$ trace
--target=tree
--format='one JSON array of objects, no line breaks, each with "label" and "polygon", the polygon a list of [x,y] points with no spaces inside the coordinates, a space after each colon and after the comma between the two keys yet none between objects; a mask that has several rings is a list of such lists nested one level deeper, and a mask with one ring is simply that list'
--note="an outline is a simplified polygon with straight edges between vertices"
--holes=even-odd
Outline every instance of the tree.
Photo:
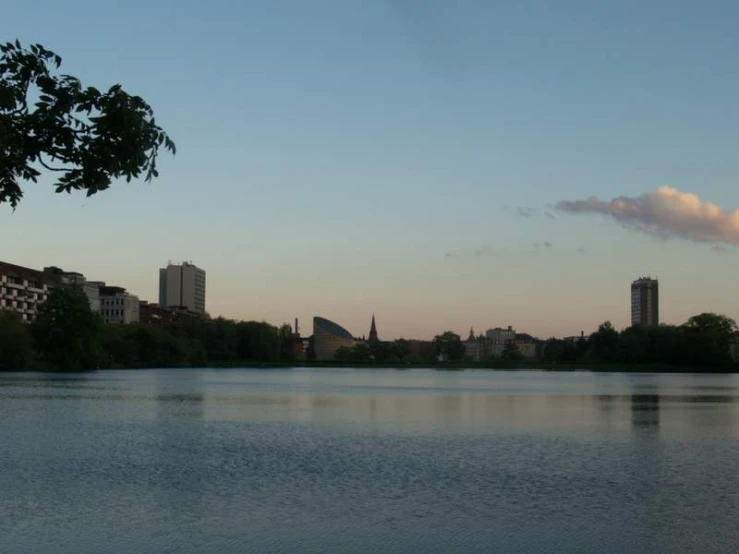
[{"label": "tree", "polygon": [[30,336],[26,327],[22,320],[20,315],[4,310],[0,310],[0,371],[4,370],[11,371],[21,371],[27,368],[28,362],[32,354]]},{"label": "tree", "polygon": [[334,356],[334,360],[341,362],[345,362],[349,361],[352,355],[352,348],[348,346],[341,346],[335,351]]},{"label": "tree", "polygon": [[548,361],[554,363],[563,359],[565,348],[564,341],[553,337],[546,341],[544,348],[544,358]]},{"label": "tree", "polygon": [[685,361],[681,355],[680,346],[682,339],[683,332],[681,328],[671,325],[663,324],[657,327],[650,327],[649,331],[651,360],[660,363],[680,363]]},{"label": "tree", "polygon": [[723,338],[727,339],[737,332],[737,323],[732,319],[724,315],[712,313],[704,313],[691,317],[686,323],[684,327],[706,333],[715,333],[717,337]]},{"label": "tree", "polygon": [[371,351],[369,346],[363,342],[359,342],[352,347],[350,354],[350,360],[353,362],[360,362],[360,363],[369,361],[371,358]]},{"label": "tree", "polygon": [[296,343],[292,328],[289,324],[283,324],[278,331],[280,347],[279,348],[279,359],[282,361],[291,361],[295,359],[295,345]]},{"label": "tree", "polygon": [[101,360],[101,338],[102,322],[98,316],[91,311],[88,299],[84,293],[69,289],[55,289],[40,307],[37,316],[31,326],[31,332],[38,352],[47,361],[60,370],[87,370],[97,368]]},{"label": "tree", "polygon": [[134,368],[139,367],[138,356],[138,345],[132,338],[127,325],[113,324],[105,324],[102,329],[101,338],[102,349],[104,353],[101,364],[106,368]]},{"label": "tree", "polygon": [[615,361],[618,352],[619,340],[619,334],[609,320],[600,325],[598,329],[595,333],[591,334],[589,342],[590,346],[590,354],[596,361]]},{"label": "tree", "polygon": [[135,342],[138,354],[138,366],[147,368],[182,367],[187,365],[187,355],[185,343],[172,334],[160,329],[140,324],[131,324],[126,327],[130,337]]},{"label": "tree", "polygon": [[652,342],[651,327],[640,325],[634,325],[622,331],[619,336],[618,345],[619,352],[618,357],[620,361],[631,363],[642,363],[653,360],[655,353]]},{"label": "tree", "polygon": [[692,317],[682,326],[683,336],[680,346],[683,352],[683,358],[687,361],[698,364],[708,364],[725,363],[731,361],[730,343],[737,330],[737,325],[734,320],[726,316],[713,313],[703,313]]},{"label": "tree", "polygon": [[465,354],[465,347],[459,335],[450,331],[446,331],[440,335],[435,336],[433,342],[436,354],[445,358],[451,361],[459,361],[463,359]]},{"label": "tree", "polygon": [[396,345],[393,343],[378,341],[369,343],[370,357],[377,362],[381,362],[394,361],[398,359]]},{"label": "tree", "polygon": [[395,355],[398,359],[402,361],[410,355],[410,347],[409,342],[405,339],[396,339],[393,346],[394,348]]},{"label": "tree", "polygon": [[128,181],[143,175],[147,182],[158,175],[156,164],[160,146],[175,154],[175,144],[155,121],[153,110],[141,97],[128,95],[118,83],[103,93],[94,87],[84,87],[76,77],[53,74],[61,66],[62,58],[37,43],[25,48],[17,41],[0,45],[0,203],[9,202],[14,209],[23,196],[19,180],[36,182],[40,174],[39,167],[59,175],[55,185],[57,193],[83,189],[89,196],[110,187],[112,179],[124,178]]},{"label": "tree", "polygon": [[237,323],[238,353],[238,361],[274,361],[278,359],[280,350],[280,341],[277,328],[265,322],[248,321]]}]

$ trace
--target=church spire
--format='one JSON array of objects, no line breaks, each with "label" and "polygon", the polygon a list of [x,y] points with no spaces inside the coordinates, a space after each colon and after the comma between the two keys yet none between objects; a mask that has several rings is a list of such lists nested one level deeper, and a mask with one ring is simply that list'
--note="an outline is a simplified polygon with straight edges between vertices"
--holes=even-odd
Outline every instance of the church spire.
[{"label": "church spire", "polygon": [[375,320],[375,316],[373,312],[370,331],[369,336],[369,342],[379,342],[379,341]]},{"label": "church spire", "polygon": [[471,327],[470,329],[469,336],[467,340],[469,341],[473,341],[475,340],[474,329]]}]

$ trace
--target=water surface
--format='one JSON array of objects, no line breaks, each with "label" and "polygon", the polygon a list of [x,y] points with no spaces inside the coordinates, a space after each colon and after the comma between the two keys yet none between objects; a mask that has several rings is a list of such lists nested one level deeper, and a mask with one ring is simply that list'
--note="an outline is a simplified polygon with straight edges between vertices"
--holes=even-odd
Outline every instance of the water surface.
[{"label": "water surface", "polygon": [[406,370],[295,369],[291,370],[199,370],[111,371],[86,374],[0,374],[0,552],[72,554],[133,552],[140,553],[420,553],[515,552],[589,553],[595,552],[734,553],[739,541],[739,376]]}]

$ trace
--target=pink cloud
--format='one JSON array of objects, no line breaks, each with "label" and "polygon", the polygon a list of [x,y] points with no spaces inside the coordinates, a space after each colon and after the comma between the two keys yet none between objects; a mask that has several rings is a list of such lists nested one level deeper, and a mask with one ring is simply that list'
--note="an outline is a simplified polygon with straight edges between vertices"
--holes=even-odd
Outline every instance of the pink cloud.
[{"label": "pink cloud", "polygon": [[562,201],[556,204],[557,209],[565,212],[579,214],[593,213],[609,216],[625,227],[634,229],[663,238],[680,238],[695,242],[739,245],[739,209],[725,211],[715,204],[700,199],[696,194],[682,192],[669,186],[663,186],[654,191],[637,197],[622,196],[608,201],[590,197],[584,200]]}]

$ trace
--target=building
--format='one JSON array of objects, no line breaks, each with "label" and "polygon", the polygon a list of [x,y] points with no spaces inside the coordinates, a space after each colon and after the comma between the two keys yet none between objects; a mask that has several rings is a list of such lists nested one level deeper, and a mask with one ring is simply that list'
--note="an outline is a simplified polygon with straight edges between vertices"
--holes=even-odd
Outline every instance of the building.
[{"label": "building", "polygon": [[731,358],[734,362],[739,362],[739,333],[735,333],[731,338],[729,345],[729,351]]},{"label": "building", "polygon": [[305,361],[311,344],[311,338],[307,337],[301,337],[299,327],[299,323],[298,318],[295,318],[294,328],[292,330],[292,353],[294,361]]},{"label": "building", "polygon": [[585,341],[587,340],[584,333],[584,330],[581,330],[581,334],[580,335],[570,336],[563,337],[562,340],[566,342],[576,343],[580,341]]},{"label": "building", "polygon": [[510,341],[516,340],[516,331],[510,326],[505,329],[498,327],[486,331],[486,337],[490,342],[491,356],[497,358],[501,357],[506,344]]},{"label": "building", "polygon": [[375,316],[373,312],[371,323],[371,326],[369,334],[368,342],[371,344],[376,344],[380,342],[379,339],[377,329],[376,327]]},{"label": "building", "polygon": [[106,286],[104,285],[99,287],[100,305],[100,314],[105,323],[117,323],[126,324],[139,322],[140,306],[138,297],[127,292],[125,288],[114,286]]},{"label": "building", "polygon": [[407,340],[408,351],[407,360],[413,362],[431,361],[436,359],[435,345],[432,341],[428,341],[413,339]]},{"label": "building", "polygon": [[345,329],[339,325],[325,318],[317,316],[313,318],[313,349],[316,360],[333,360],[338,349],[342,347],[352,347],[360,341],[354,339],[352,335]]},{"label": "building", "polygon": [[139,301],[139,322],[149,325],[166,325],[176,323],[181,321],[185,318],[194,318],[203,319],[203,314],[191,311],[185,307],[177,306],[166,308],[154,303],[150,303],[146,301]]},{"label": "building", "polygon": [[170,264],[165,268],[160,268],[159,285],[159,305],[165,308],[176,307],[184,307],[193,312],[205,315],[206,281],[206,272],[192,264],[187,262],[180,264]]},{"label": "building", "polygon": [[518,348],[524,360],[534,360],[538,358],[542,349],[539,345],[540,342],[531,335],[524,333],[517,333],[513,341]]},{"label": "building", "polygon": [[73,286],[83,284],[87,281],[84,275],[78,272],[71,272],[65,271],[60,268],[53,266],[43,267],[43,274],[54,276],[62,285]]},{"label": "building", "polygon": [[492,356],[491,341],[482,335],[476,337],[472,328],[471,329],[467,340],[463,343],[465,347],[465,358],[471,361],[477,362],[488,361]]},{"label": "building", "polygon": [[55,276],[44,274],[43,272],[3,262],[0,262],[0,309],[18,313],[24,322],[30,322],[35,318],[39,307],[47,298],[51,290],[59,285],[59,281]]},{"label": "building", "polygon": [[463,343],[465,347],[465,358],[475,362],[480,362],[489,361],[492,357],[492,352],[491,343],[483,336],[475,338],[474,340],[468,340]]},{"label": "building", "polygon": [[155,303],[150,303],[146,301],[139,301],[139,322],[146,325],[157,326],[164,326],[181,322],[185,318],[195,318],[202,319],[203,315],[189,310],[184,307],[177,307],[165,308]]},{"label": "building", "polygon": [[659,326],[659,295],[658,280],[647,277],[642,277],[632,282],[631,287],[631,322],[632,326],[640,325],[647,326]]},{"label": "building", "polygon": [[78,272],[68,272],[54,266],[50,266],[43,269],[44,274],[51,276],[58,280],[61,286],[71,288],[83,292],[87,297],[92,311],[96,313],[100,312],[100,304],[99,287],[105,285],[105,283],[94,281],[87,281],[84,275]]},{"label": "building", "polygon": [[167,308],[164,308],[155,303],[150,303],[146,301],[139,301],[139,322],[146,325],[155,326],[165,326],[174,323],[177,319],[177,313]]}]

